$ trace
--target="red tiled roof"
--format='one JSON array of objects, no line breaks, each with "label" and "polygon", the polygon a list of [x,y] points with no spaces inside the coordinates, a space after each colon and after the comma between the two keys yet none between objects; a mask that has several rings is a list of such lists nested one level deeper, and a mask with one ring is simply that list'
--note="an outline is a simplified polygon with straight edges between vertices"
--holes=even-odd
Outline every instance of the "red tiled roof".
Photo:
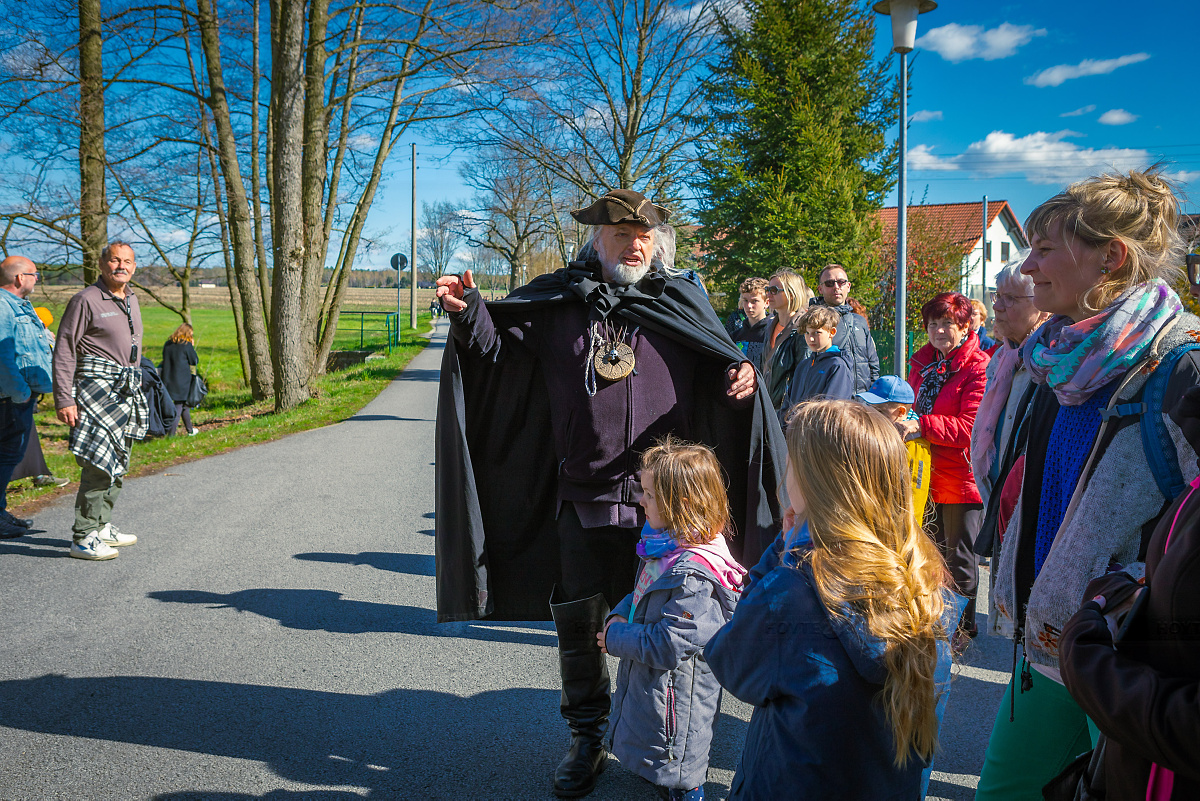
[{"label": "red tiled roof", "polygon": [[[982,201],[961,203],[908,205],[908,215],[911,222],[915,214],[932,214],[945,229],[949,233],[954,236],[954,242],[972,246],[982,237]],[[883,239],[895,242],[897,218],[897,207],[884,207],[879,212],[879,218],[881,222]],[[1024,232],[1011,207],[1005,200],[988,201],[988,225],[990,226],[1005,208],[1024,238]]]}]

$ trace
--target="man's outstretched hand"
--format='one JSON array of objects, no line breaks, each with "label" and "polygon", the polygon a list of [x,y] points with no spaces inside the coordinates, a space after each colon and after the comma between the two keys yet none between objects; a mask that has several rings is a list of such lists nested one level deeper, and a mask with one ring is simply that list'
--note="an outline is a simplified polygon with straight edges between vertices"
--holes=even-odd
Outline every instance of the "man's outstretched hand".
[{"label": "man's outstretched hand", "polygon": [[736,370],[729,370],[728,375],[731,385],[727,391],[729,396],[739,400],[749,397],[755,392],[757,381],[755,368],[748,362],[742,362]]},{"label": "man's outstretched hand", "polygon": [[476,287],[471,270],[466,270],[461,277],[457,275],[447,275],[438,279],[436,283],[436,296],[444,309],[448,312],[461,312],[467,308],[466,302],[462,300],[465,289],[472,289]]}]

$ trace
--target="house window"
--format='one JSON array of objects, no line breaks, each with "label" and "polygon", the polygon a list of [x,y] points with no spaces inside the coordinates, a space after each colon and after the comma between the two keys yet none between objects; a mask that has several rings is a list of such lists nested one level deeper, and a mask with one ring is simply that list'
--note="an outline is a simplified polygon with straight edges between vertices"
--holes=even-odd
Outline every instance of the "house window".
[{"label": "house window", "polygon": [[1010,258],[1010,243],[1004,241],[1001,245],[1001,260],[1007,263]]},{"label": "house window", "polygon": [[991,261],[992,257],[992,242],[985,243],[985,252],[984,261]]}]

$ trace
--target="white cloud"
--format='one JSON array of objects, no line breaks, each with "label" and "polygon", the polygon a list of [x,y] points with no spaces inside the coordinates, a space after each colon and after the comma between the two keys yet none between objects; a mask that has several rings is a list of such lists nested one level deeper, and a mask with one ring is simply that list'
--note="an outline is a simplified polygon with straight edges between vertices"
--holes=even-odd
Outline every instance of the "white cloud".
[{"label": "white cloud", "polygon": [[1121,67],[1141,62],[1150,58],[1150,54],[1142,52],[1111,59],[1095,60],[1086,58],[1077,65],[1058,65],[1041,71],[1024,79],[1025,84],[1039,87],[1058,86],[1068,80],[1093,75],[1108,74]]},{"label": "white cloud", "polygon": [[996,60],[1014,55],[1019,47],[1031,41],[1034,37],[1047,35],[1046,29],[1036,29],[1028,25],[1015,25],[1006,22],[993,29],[985,29],[981,26],[952,23],[931,30],[916,40],[916,46],[936,52],[948,61],[955,62],[977,58]]},{"label": "white cloud", "polygon": [[938,157],[929,146],[919,145],[908,152],[910,168],[915,171],[961,171],[988,175],[1019,174],[1034,184],[1063,184],[1105,171],[1144,168],[1152,161],[1149,153],[1143,149],[1121,148],[1082,148],[1066,139],[1082,135],[1069,129],[1052,133],[1036,132],[1020,138],[1004,131],[994,131],[983,140],[972,143],[964,153],[949,157]]},{"label": "white cloud", "polygon": [[1119,108],[1110,110],[1101,115],[1098,120],[1101,124],[1117,126],[1131,123],[1136,120],[1138,116]]},{"label": "white cloud", "polygon": [[1059,117],[1075,117],[1090,113],[1096,110],[1096,107],[1093,103],[1074,110],[1060,114]]},{"label": "white cloud", "polygon": [[939,110],[934,111],[928,110],[919,110],[910,116],[910,122],[923,122],[943,119],[943,112]]},{"label": "white cloud", "polygon": [[1200,171],[1194,171],[1181,170],[1177,171],[1169,172],[1164,173],[1167,178],[1178,183],[1189,183],[1195,181],[1200,180]]}]

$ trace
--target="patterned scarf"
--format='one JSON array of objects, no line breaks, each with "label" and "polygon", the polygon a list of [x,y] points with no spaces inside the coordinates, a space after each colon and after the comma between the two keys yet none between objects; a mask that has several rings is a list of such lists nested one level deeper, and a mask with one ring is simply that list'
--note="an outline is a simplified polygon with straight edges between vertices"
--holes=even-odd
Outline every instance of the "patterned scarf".
[{"label": "patterned scarf", "polygon": [[952,362],[950,358],[939,358],[922,368],[920,388],[914,403],[913,410],[919,415],[931,414],[934,403],[943,387],[953,374],[952,367]]},{"label": "patterned scarf", "polygon": [[992,376],[979,406],[972,430],[971,447],[971,462],[973,474],[977,477],[986,477],[997,456],[996,433],[1000,418],[1006,408],[1016,374],[1021,364],[1020,351],[1007,341],[992,356]]},{"label": "patterned scarf", "polygon": [[1077,323],[1062,315],[1052,317],[1030,336],[1021,349],[1021,356],[1035,383],[1050,385],[1061,405],[1076,406],[1086,402],[1097,390],[1123,374],[1144,358],[1156,337],[1182,306],[1177,294],[1162,279],[1154,279],[1129,289],[1098,314]]}]

